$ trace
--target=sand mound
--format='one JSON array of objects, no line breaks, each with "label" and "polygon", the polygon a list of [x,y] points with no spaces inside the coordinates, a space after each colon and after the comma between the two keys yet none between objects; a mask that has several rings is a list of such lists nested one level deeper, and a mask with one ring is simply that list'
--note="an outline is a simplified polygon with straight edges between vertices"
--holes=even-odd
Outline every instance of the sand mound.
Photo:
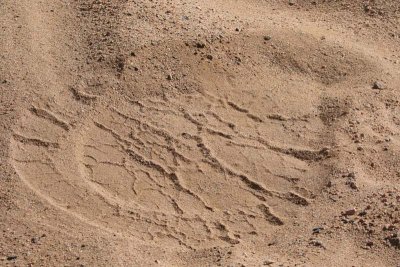
[{"label": "sand mound", "polygon": [[4,60],[0,73],[2,130],[1,135],[2,154],[1,183],[3,217],[0,221],[3,264],[17,265],[178,266],[396,266],[399,261],[400,194],[399,187],[400,110],[399,5],[396,1],[128,1],[47,1],[6,1],[0,5],[2,33],[0,55]]}]

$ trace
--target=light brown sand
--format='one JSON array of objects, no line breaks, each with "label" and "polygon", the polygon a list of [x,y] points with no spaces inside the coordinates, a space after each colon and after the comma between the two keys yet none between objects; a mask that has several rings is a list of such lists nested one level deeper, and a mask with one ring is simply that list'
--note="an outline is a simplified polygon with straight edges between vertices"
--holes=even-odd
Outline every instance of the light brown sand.
[{"label": "light brown sand", "polygon": [[400,23],[400,2],[396,0],[299,0],[295,1],[227,0],[188,1],[166,0],[1,0],[0,5],[0,204],[0,266],[399,266],[400,262]]}]

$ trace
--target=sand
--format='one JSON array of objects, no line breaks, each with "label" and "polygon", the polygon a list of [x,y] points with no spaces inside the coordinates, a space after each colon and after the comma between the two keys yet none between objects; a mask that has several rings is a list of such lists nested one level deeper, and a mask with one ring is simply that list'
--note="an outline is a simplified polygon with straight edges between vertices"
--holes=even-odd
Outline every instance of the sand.
[{"label": "sand", "polygon": [[0,4],[0,213],[0,266],[400,266],[400,2],[393,0],[286,1],[236,0],[179,1],[175,0],[74,0],[3,0]]}]

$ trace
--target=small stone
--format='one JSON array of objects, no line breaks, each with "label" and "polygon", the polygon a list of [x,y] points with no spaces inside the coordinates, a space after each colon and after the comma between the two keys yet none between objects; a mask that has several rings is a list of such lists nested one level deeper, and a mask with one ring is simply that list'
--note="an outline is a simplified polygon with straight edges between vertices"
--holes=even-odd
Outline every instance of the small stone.
[{"label": "small stone", "polygon": [[213,56],[211,55],[207,55],[206,57],[208,58],[206,59],[213,60]]},{"label": "small stone", "polygon": [[172,80],[173,78],[171,74],[168,74],[167,76],[167,80]]},{"label": "small stone", "polygon": [[325,247],[321,241],[317,240],[312,240],[311,239],[310,244],[317,247],[325,248]]},{"label": "small stone", "polygon": [[372,88],[374,89],[381,90],[385,89],[386,87],[384,83],[380,81],[375,81]]},{"label": "small stone", "polygon": [[17,256],[8,256],[6,259],[9,261],[11,261],[17,259]]},{"label": "small stone", "polygon": [[125,60],[123,58],[119,57],[117,59],[116,66],[117,64],[116,68],[119,73],[123,72],[125,67]]},{"label": "small stone", "polygon": [[289,5],[292,6],[296,4],[296,0],[289,0]]},{"label": "small stone", "polygon": [[386,238],[390,244],[392,246],[400,249],[400,239],[396,234],[391,237]]},{"label": "small stone", "polygon": [[355,178],[355,175],[352,171],[351,173],[341,175],[343,176],[341,177]]},{"label": "small stone", "polygon": [[349,185],[351,189],[355,190],[359,189],[358,188],[357,184],[353,181],[349,181],[348,184]]},{"label": "small stone", "polygon": [[196,45],[196,47],[200,49],[205,48],[205,44],[201,42],[197,42]]},{"label": "small stone", "polygon": [[263,263],[263,265],[268,266],[273,264],[274,262],[270,260],[265,260]]},{"label": "small stone", "polygon": [[357,215],[362,216],[364,216],[368,213],[365,211],[366,210],[362,211]]},{"label": "small stone", "polygon": [[384,226],[383,229],[385,231],[391,231],[396,229],[396,227],[394,225],[388,224]]},{"label": "small stone", "polygon": [[325,229],[322,227],[316,227],[312,229],[313,233],[315,234],[319,233],[323,230]]},{"label": "small stone", "polygon": [[267,41],[271,40],[273,38],[271,36],[267,35],[268,36],[264,36],[264,40]]},{"label": "small stone", "polygon": [[371,247],[375,244],[371,241],[369,241],[365,244],[369,247]]},{"label": "small stone", "polygon": [[356,210],[357,209],[353,208],[348,210],[344,212],[343,211],[343,215],[347,216],[351,216],[356,214]]}]

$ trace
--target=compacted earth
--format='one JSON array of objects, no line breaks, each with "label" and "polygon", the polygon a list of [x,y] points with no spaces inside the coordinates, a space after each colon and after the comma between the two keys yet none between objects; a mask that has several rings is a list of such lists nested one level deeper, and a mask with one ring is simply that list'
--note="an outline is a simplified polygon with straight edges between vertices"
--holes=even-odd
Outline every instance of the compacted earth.
[{"label": "compacted earth", "polygon": [[0,0],[0,266],[400,266],[400,2],[395,0],[55,0]]}]

